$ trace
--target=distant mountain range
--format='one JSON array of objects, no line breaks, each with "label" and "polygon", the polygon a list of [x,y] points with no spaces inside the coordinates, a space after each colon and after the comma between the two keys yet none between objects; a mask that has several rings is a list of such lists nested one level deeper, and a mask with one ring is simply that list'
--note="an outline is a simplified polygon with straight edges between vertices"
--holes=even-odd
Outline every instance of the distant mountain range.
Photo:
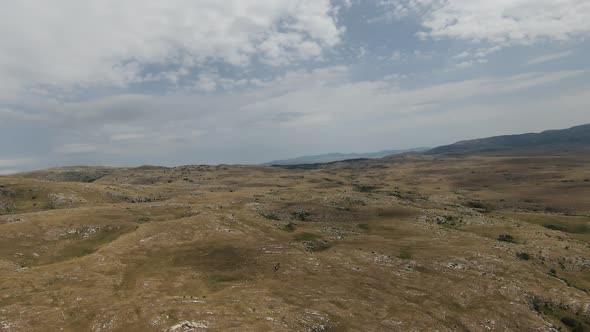
[{"label": "distant mountain range", "polygon": [[286,166],[328,163],[347,160],[380,158],[408,153],[435,154],[464,154],[494,152],[516,150],[526,148],[550,147],[552,148],[586,146],[590,147],[590,124],[585,124],[567,129],[557,130],[550,130],[539,133],[531,133],[512,135],[507,135],[485,138],[461,141],[453,144],[437,147],[432,149],[421,147],[412,149],[398,150],[389,150],[367,153],[333,153],[299,157],[291,159],[281,160],[277,160],[262,164],[265,166]]},{"label": "distant mountain range", "polygon": [[539,133],[531,133],[515,135],[506,135],[493,137],[462,141],[449,145],[442,146],[426,151],[425,154],[463,154],[489,152],[516,149],[539,147],[549,147],[572,146],[590,145],[590,124],[587,124],[561,130],[550,130]]},{"label": "distant mountain range", "polygon": [[407,153],[420,153],[429,150],[429,148],[423,147],[418,148],[398,150],[386,150],[377,152],[363,153],[332,153],[299,157],[290,159],[273,161],[261,164],[265,166],[283,166],[307,164],[314,164],[327,163],[355,159],[368,159],[379,158]]}]

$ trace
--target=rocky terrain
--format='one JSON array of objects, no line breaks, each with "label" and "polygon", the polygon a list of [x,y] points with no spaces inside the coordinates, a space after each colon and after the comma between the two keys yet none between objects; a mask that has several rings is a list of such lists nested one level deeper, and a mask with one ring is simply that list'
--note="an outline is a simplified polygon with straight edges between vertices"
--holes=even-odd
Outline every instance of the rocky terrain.
[{"label": "rocky terrain", "polygon": [[206,166],[115,168],[73,167],[0,177],[0,331],[467,331],[588,331],[590,324],[590,149],[571,151],[555,151],[524,156],[512,155],[462,156],[416,155],[298,167]]}]

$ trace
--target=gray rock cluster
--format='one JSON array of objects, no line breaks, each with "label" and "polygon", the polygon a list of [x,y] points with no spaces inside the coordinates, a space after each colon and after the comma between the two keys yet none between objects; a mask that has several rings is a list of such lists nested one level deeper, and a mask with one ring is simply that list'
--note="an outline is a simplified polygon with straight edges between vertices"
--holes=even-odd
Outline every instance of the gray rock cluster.
[{"label": "gray rock cluster", "polygon": [[325,240],[320,240],[318,241],[307,241],[303,243],[304,247],[305,250],[309,252],[315,252],[323,250],[329,248],[329,242]]},{"label": "gray rock cluster", "polygon": [[156,198],[152,197],[133,197],[127,198],[127,201],[130,203],[142,203],[157,202],[162,200],[162,198],[161,196]]}]

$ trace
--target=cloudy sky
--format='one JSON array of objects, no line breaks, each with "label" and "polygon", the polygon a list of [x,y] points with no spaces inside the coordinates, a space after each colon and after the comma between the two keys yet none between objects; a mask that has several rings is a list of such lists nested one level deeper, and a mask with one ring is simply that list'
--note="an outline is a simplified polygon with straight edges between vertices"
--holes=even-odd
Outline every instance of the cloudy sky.
[{"label": "cloudy sky", "polygon": [[590,122],[590,0],[123,0],[0,0],[0,173],[63,165],[86,164],[116,165],[218,163],[255,163],[300,155],[333,152],[362,152],[421,146],[435,146],[469,138],[567,127]]}]

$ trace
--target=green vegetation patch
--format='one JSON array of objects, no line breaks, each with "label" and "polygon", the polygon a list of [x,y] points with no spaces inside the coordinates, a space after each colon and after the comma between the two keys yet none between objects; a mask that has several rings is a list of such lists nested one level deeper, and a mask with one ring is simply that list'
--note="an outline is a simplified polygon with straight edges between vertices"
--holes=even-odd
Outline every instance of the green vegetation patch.
[{"label": "green vegetation patch", "polygon": [[365,223],[360,223],[362,224],[358,224],[357,227],[363,230],[369,230],[369,225]]},{"label": "green vegetation patch", "polygon": [[544,226],[549,229],[562,231],[567,233],[580,234],[590,233],[590,229],[587,225],[590,221],[590,217],[580,216],[547,215],[531,214],[518,214],[517,217],[522,220],[528,222]]},{"label": "green vegetation patch", "polygon": [[544,227],[548,229],[553,230],[565,232],[567,232],[567,227],[566,227],[559,225],[549,224],[545,224]]},{"label": "green vegetation patch", "polygon": [[396,197],[400,199],[405,200],[411,201],[413,202],[419,200],[426,200],[429,198],[426,196],[418,193],[414,191],[407,191],[403,192],[399,190],[394,190],[396,191],[391,191],[386,194],[389,196]]},{"label": "green vegetation patch", "polygon": [[353,186],[355,191],[366,193],[375,191],[378,187],[374,185],[362,184],[356,184]]},{"label": "green vegetation patch", "polygon": [[301,233],[294,235],[294,239],[297,241],[313,241],[321,238],[320,236],[312,233],[302,232],[304,233]]},{"label": "green vegetation patch", "polygon": [[549,230],[561,231],[568,234],[572,237],[590,244],[590,227],[587,226],[590,222],[590,217],[586,216],[549,215],[541,213],[504,213],[502,214],[526,222],[544,227]]},{"label": "green vegetation patch", "polygon": [[208,278],[211,283],[224,283],[237,282],[242,280],[242,278],[230,275],[212,275]]},{"label": "green vegetation patch", "polygon": [[480,201],[469,201],[465,203],[464,204],[464,205],[470,208],[478,210],[485,212],[488,212],[492,210],[492,208],[488,205]]},{"label": "green vegetation patch", "polygon": [[408,250],[404,249],[403,250],[402,249],[397,257],[401,259],[408,260],[412,259],[412,255],[411,254]]},{"label": "green vegetation patch", "polygon": [[206,280],[207,286],[211,291],[219,291],[233,284],[243,282],[248,280],[239,275],[229,274],[211,274],[213,275],[208,275]]}]

